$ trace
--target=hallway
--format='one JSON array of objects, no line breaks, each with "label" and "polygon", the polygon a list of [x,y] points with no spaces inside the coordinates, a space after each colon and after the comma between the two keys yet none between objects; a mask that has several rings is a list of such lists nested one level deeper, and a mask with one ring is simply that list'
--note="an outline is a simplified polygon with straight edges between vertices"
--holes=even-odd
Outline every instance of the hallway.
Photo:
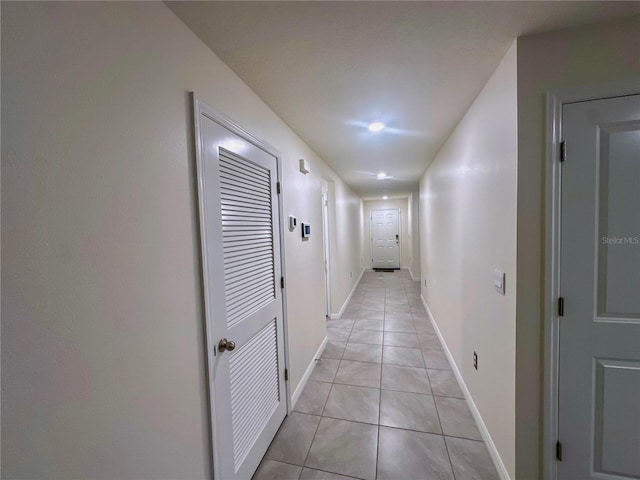
[{"label": "hallway", "polygon": [[439,341],[421,303],[419,283],[412,280],[405,269],[391,273],[365,272],[342,318],[328,321],[327,330],[329,341],[294,410],[284,422],[266,454],[253,480],[316,479],[371,479],[416,480],[421,479],[490,480],[499,478]]}]

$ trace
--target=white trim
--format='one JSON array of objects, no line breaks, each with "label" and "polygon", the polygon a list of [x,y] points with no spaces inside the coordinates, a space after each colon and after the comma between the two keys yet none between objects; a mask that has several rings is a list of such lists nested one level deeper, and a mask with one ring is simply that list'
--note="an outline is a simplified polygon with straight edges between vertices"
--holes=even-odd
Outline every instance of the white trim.
[{"label": "white trim", "polygon": [[413,273],[410,266],[406,269],[408,270],[413,281],[419,281],[420,279],[416,277]]},{"label": "white trim", "polygon": [[295,406],[311,375],[316,364],[316,360],[320,358],[328,342],[328,338],[326,335],[322,342],[307,368],[293,394],[291,397],[289,414]]},{"label": "white trim", "polygon": [[557,300],[560,295],[560,246],[561,208],[560,203],[561,193],[559,147],[562,140],[562,105],[570,103],[636,94],[640,93],[636,78],[606,83],[565,88],[547,92],[546,110],[545,191],[545,228],[546,232],[544,256],[545,260],[544,311],[544,323],[543,417],[542,460],[543,475],[546,480],[557,480],[557,462],[555,458],[555,446],[558,439],[558,393],[559,325],[559,319],[557,315]]},{"label": "white trim", "polygon": [[427,312],[427,314],[440,341],[455,376],[464,395],[471,412],[478,427],[478,429],[487,447],[494,464],[502,480],[510,480],[510,477],[490,434],[470,393],[450,351],[442,334],[439,329],[430,309],[422,293],[420,297]]},{"label": "white trim", "polygon": [[363,275],[366,268],[363,268],[358,278],[354,284],[351,291],[347,297],[338,313],[331,313],[330,318],[333,319],[339,319],[341,318],[351,299]]}]

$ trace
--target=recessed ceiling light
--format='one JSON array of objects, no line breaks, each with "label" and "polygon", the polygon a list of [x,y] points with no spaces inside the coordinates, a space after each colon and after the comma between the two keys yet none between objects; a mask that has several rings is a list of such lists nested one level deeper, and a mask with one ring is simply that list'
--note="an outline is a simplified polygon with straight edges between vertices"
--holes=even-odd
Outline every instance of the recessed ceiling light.
[{"label": "recessed ceiling light", "polygon": [[387,178],[387,176],[385,172],[379,172],[377,175],[377,179],[383,179]]},{"label": "recessed ceiling light", "polygon": [[374,123],[370,123],[368,126],[369,131],[374,132],[378,132],[384,129],[385,128],[385,124],[381,122],[372,122]]},{"label": "recessed ceiling light", "polygon": [[389,197],[386,195],[382,197],[384,199],[382,200],[387,200]]}]

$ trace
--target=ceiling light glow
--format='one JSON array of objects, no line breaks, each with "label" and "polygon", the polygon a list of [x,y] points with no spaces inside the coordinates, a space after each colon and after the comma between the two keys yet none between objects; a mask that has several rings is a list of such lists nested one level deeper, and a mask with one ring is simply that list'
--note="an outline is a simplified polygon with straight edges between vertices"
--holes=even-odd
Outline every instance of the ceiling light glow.
[{"label": "ceiling light glow", "polygon": [[368,130],[372,132],[378,132],[382,131],[385,127],[385,124],[381,122],[373,122],[368,125]]},{"label": "ceiling light glow", "polygon": [[383,179],[387,178],[387,176],[385,172],[379,172],[377,175],[377,179]]},{"label": "ceiling light glow", "polygon": [[389,197],[386,195],[381,198],[384,200],[388,200]]}]

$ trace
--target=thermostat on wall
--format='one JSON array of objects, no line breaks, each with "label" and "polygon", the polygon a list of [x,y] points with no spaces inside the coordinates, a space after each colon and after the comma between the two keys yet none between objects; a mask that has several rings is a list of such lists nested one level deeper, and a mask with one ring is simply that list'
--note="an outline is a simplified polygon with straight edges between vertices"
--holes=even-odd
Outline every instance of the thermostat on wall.
[{"label": "thermostat on wall", "polygon": [[302,223],[301,225],[302,235],[303,238],[309,238],[311,234],[311,229],[309,224]]}]

